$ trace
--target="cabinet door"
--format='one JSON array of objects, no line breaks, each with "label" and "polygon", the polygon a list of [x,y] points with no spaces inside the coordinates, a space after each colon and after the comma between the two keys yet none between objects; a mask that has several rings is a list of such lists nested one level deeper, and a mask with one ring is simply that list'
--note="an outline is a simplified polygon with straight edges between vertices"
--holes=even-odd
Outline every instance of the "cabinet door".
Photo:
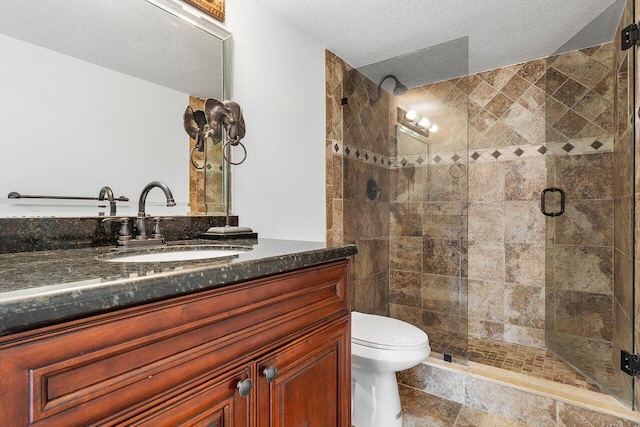
[{"label": "cabinet door", "polygon": [[261,427],[348,427],[350,423],[350,361],[349,344],[350,336],[349,319],[347,318],[297,340],[257,363],[257,425]]},{"label": "cabinet door", "polygon": [[[216,378],[195,387],[189,391],[157,406],[151,410],[125,422],[127,426],[170,427],[178,426],[219,427],[246,427],[250,425],[249,421],[252,391],[248,386],[252,384],[249,378],[250,367],[246,367]],[[242,393],[239,388],[239,384],[244,381]]]}]

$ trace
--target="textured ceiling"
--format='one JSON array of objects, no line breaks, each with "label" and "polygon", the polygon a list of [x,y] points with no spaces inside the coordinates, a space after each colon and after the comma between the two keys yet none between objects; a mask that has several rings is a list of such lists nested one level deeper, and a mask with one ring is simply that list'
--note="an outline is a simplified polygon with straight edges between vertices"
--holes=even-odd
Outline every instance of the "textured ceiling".
[{"label": "textured ceiling", "polygon": [[580,37],[574,37],[602,14],[617,15],[617,23],[624,0],[427,0],[420,1],[354,0],[259,0],[276,14],[296,25],[313,38],[355,67],[359,68],[457,39],[468,37],[468,72],[474,73],[552,55],[571,40],[581,48],[612,41],[615,28],[612,19],[600,19],[604,24],[591,29]]}]

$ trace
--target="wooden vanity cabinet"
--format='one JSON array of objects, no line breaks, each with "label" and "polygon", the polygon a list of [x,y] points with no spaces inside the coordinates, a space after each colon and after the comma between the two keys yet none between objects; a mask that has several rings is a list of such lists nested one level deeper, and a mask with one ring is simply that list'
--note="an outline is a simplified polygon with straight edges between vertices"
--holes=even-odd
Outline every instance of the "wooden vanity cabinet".
[{"label": "wooden vanity cabinet", "polygon": [[0,426],[72,426],[101,425],[242,427],[249,426],[290,426],[350,427],[350,319],[348,307],[348,262],[343,260],[180,297],[0,338],[0,389],[2,397],[0,408]]},{"label": "wooden vanity cabinet", "polygon": [[344,388],[341,381],[342,372],[350,371],[350,358],[341,357],[347,351],[351,351],[348,344],[350,334],[346,334],[347,319],[312,336],[303,338],[257,363],[258,374],[256,396],[259,409],[256,413],[258,418],[257,426],[264,427],[319,426],[349,425],[340,423],[343,415],[350,412],[350,387]]}]

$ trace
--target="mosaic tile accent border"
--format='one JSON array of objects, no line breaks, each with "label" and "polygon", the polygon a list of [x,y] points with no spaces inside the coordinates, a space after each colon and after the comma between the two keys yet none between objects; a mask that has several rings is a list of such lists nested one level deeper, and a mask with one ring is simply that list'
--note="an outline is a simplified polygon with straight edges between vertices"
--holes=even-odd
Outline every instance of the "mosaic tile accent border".
[{"label": "mosaic tile accent border", "polygon": [[592,138],[576,140],[572,140],[565,142],[547,143],[547,147],[551,154],[562,155],[593,154],[598,153],[613,152],[614,143],[614,139],[612,138],[602,138],[596,139]]},{"label": "mosaic tile accent border", "polygon": [[564,142],[553,142],[541,145],[531,145],[494,148],[475,150],[469,154],[469,162],[505,161],[528,157],[533,157],[547,154],[556,155],[580,155],[611,152],[613,151],[613,138],[606,138],[598,139],[588,138],[590,139],[575,140]]},{"label": "mosaic tile accent border", "polygon": [[522,146],[516,146],[473,150],[469,156],[469,162],[504,161],[528,157],[535,157],[546,154],[547,150],[544,145],[526,145]]},{"label": "mosaic tile accent border", "polygon": [[332,141],[332,154],[354,159],[371,164],[376,164],[383,167],[390,167],[392,163],[390,158],[361,148],[355,148],[338,141]]},{"label": "mosaic tile accent border", "polygon": [[[574,140],[566,142],[555,142],[544,145],[524,145],[473,150],[469,152],[468,162],[473,163],[500,161],[506,161],[529,157],[535,157],[547,154],[556,155],[578,155],[613,152],[613,138],[606,138],[596,139],[590,138],[588,139]],[[398,157],[388,157],[360,148],[356,148],[334,140],[332,147],[332,154],[353,159],[391,169],[395,169],[407,167],[419,167],[427,165],[443,165],[464,164],[467,159],[467,152],[438,153],[422,156],[418,155]]]}]

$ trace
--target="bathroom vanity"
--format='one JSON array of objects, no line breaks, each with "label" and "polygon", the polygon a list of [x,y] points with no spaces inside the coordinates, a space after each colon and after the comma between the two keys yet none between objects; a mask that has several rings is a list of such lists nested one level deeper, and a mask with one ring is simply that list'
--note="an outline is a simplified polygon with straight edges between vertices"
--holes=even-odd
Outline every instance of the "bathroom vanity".
[{"label": "bathroom vanity", "polygon": [[[348,257],[356,253],[354,245],[328,249],[320,243],[261,240],[259,244],[232,259],[157,263],[112,263],[99,259],[113,253],[113,249],[95,248],[0,255],[0,360],[2,400],[0,420],[1,425],[109,425],[296,426],[301,425],[348,426],[350,422],[350,334]],[[71,279],[59,277],[66,269]]]}]

